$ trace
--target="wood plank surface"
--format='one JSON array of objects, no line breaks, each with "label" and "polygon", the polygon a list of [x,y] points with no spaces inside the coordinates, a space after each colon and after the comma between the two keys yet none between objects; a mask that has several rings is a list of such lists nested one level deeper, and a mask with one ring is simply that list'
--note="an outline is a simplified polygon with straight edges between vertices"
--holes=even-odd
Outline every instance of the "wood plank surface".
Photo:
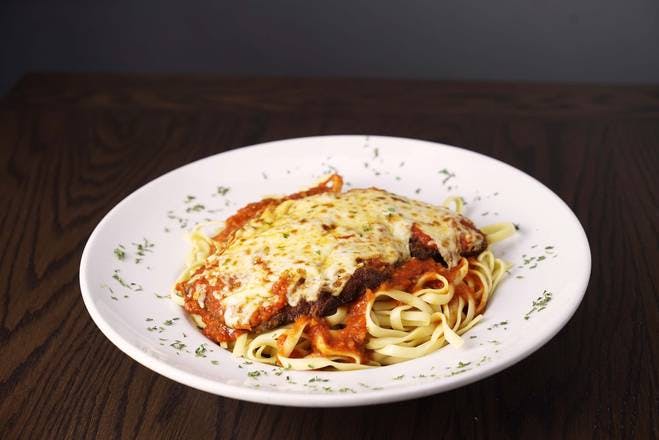
[{"label": "wood plank surface", "polygon": [[[240,439],[535,438],[658,438],[659,431],[659,296],[658,291],[659,87],[417,81],[76,74],[31,74],[23,78],[0,104],[0,438],[235,438]],[[323,134],[393,135],[441,142],[484,153],[524,170],[552,189],[576,212],[589,238],[593,260],[590,283],[584,301],[566,327],[543,348],[516,365],[492,377],[453,391],[412,401],[368,407],[333,409],[286,408],[242,402],[201,392],[159,376],[123,354],[100,333],[86,311],[79,291],[78,272],[82,249],[93,228],[113,205],[151,179],[190,161],[233,148],[271,140]]]}]

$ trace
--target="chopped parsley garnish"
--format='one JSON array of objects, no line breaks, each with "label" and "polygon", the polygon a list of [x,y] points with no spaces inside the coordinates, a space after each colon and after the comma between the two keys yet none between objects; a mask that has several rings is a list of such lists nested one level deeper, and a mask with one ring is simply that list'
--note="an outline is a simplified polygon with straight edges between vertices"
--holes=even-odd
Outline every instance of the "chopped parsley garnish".
[{"label": "chopped parsley garnish", "polygon": [[262,374],[258,371],[251,371],[247,373],[247,376],[251,378],[256,378],[260,376]]},{"label": "chopped parsley garnish", "polygon": [[230,190],[230,188],[228,187],[222,186],[218,186],[217,189],[217,194],[221,195],[222,196],[226,195]]},{"label": "chopped parsley garnish", "polygon": [[202,204],[197,203],[197,204],[194,205],[187,208],[185,209],[186,213],[196,212],[200,212],[204,210],[205,210],[205,206]]},{"label": "chopped parsley garnish", "polygon": [[[324,379],[320,377],[316,376],[315,376],[307,381],[310,383],[319,382],[327,382],[330,380],[328,379]],[[311,365],[310,363],[309,365]]]},{"label": "chopped parsley garnish", "polygon": [[404,378],[406,376],[403,374],[400,375],[392,378],[394,380],[400,380]]},{"label": "chopped parsley garnish", "polygon": [[183,350],[186,346],[187,345],[178,340],[169,345],[179,351]]},{"label": "chopped parsley garnish", "polygon": [[488,356],[486,356],[484,355],[478,362],[476,365],[479,366],[486,362],[490,361],[492,359]]},{"label": "chopped parsley garnish", "polygon": [[464,368],[472,363],[470,362],[468,362],[464,363],[460,361],[457,366],[458,369],[460,369]]},{"label": "chopped parsley garnish", "polygon": [[207,348],[206,348],[205,344],[202,343],[195,351],[196,358],[197,357],[206,357]]},{"label": "chopped parsley garnish", "polygon": [[542,295],[532,302],[532,308],[524,316],[524,320],[528,320],[532,314],[532,313],[537,312],[544,310],[552,299],[553,294],[545,289]]},{"label": "chopped parsley garnish", "polygon": [[131,243],[135,248],[135,253],[137,256],[135,259],[135,263],[138,264],[142,261],[143,258],[146,254],[146,252],[153,252],[154,243],[145,238],[144,237],[141,243]]},{"label": "chopped parsley garnish", "polygon": [[122,245],[120,243],[118,247],[114,249],[114,254],[118,260],[122,261],[124,260],[126,255],[125,251],[125,247]]},{"label": "chopped parsley garnish", "polygon": [[101,288],[106,289],[107,289],[112,296],[114,294],[114,290],[109,286],[107,284],[103,284],[102,283]]},{"label": "chopped parsley garnish", "polygon": [[438,173],[445,176],[446,177],[442,180],[442,184],[445,185],[450,179],[455,177],[455,174],[447,169],[445,168],[439,171],[438,172]]},{"label": "chopped parsley garnish", "polygon": [[112,277],[114,279],[122,286],[126,288],[131,288],[129,284],[119,275],[120,270],[119,269],[115,269],[113,274]]},{"label": "chopped parsley garnish", "polygon": [[493,324],[493,325],[487,328],[487,330],[492,330],[494,328],[501,327],[499,326],[504,326],[508,324],[508,321],[501,321],[501,322]]}]

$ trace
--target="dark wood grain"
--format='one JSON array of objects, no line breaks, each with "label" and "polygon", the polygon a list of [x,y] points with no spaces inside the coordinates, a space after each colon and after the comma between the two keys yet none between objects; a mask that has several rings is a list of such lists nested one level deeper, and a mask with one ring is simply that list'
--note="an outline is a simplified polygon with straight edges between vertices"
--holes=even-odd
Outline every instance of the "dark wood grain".
[{"label": "dark wood grain", "polygon": [[[659,422],[659,325],[657,203],[659,160],[659,86],[623,87],[494,83],[460,83],[339,79],[241,78],[36,74],[26,76],[0,104],[0,438],[242,438],[246,439],[419,438],[657,438]],[[198,158],[240,146],[282,138],[335,133],[364,133],[403,136],[443,142],[485,153],[524,170],[547,185],[572,207],[587,231],[594,263],[588,293],[572,320],[550,343],[522,362],[486,380],[444,394],[396,404],[346,409],[296,409],[245,403],[200,392],[164,378],[137,364],[106,340],[85,311],[78,285],[78,267],[83,247],[94,226],[112,206],[141,185],[167,171]]]}]

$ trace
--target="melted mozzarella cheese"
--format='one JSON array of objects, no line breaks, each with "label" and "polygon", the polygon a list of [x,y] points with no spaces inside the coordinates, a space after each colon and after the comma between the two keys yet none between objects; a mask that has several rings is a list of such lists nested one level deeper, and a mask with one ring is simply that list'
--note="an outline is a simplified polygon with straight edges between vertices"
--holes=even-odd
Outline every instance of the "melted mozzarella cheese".
[{"label": "melted mozzarella cheese", "polygon": [[416,224],[430,238],[450,268],[460,259],[459,233],[471,233],[460,222],[461,216],[447,209],[399,196],[377,189],[356,189],[343,193],[325,193],[294,200],[288,200],[268,209],[239,229],[222,253],[210,256],[206,272],[200,275],[209,280],[222,280],[214,291],[224,306],[224,322],[231,327],[249,325],[250,318],[257,310],[275,304],[279,298],[272,292],[273,285],[284,275],[287,279],[286,302],[293,307],[302,300],[310,302],[317,300],[320,291],[338,295],[352,275],[364,262],[373,259],[390,264],[404,261],[410,258],[409,243],[412,225]]}]

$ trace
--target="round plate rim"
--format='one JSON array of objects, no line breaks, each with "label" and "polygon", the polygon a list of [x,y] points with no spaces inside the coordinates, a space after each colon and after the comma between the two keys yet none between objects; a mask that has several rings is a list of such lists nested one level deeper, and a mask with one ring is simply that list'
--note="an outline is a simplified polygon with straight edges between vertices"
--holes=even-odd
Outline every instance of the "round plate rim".
[{"label": "round plate rim", "polygon": [[[80,265],[79,278],[82,297],[88,312],[99,329],[115,346],[140,364],[165,377],[199,390],[226,397],[258,403],[299,407],[343,407],[379,404],[413,399],[452,390],[487,378],[521,361],[542,347],[565,327],[580,305],[586,292],[591,272],[591,254],[587,236],[580,222],[570,207],[554,192],[532,176],[498,159],[473,151],[437,142],[410,138],[388,136],[343,134],[336,135],[301,137],[271,141],[238,148],[208,156],[176,168],[154,179],[132,192],[113,207],[95,227],[84,248]],[[311,394],[262,390],[205,379],[173,366],[144,352],[121,336],[102,316],[94,301],[85,274],[89,263],[89,252],[104,224],[109,221],[114,213],[140,193],[147,190],[171,174],[219,156],[238,154],[249,149],[270,148],[291,142],[333,138],[361,138],[368,137],[372,140],[385,139],[393,141],[421,143],[456,150],[464,154],[478,156],[494,162],[509,171],[522,176],[532,182],[561,204],[579,231],[587,265],[578,285],[574,290],[570,311],[562,315],[560,320],[535,343],[473,374],[455,378],[450,382],[411,384],[390,389],[362,391],[358,394]]]}]

